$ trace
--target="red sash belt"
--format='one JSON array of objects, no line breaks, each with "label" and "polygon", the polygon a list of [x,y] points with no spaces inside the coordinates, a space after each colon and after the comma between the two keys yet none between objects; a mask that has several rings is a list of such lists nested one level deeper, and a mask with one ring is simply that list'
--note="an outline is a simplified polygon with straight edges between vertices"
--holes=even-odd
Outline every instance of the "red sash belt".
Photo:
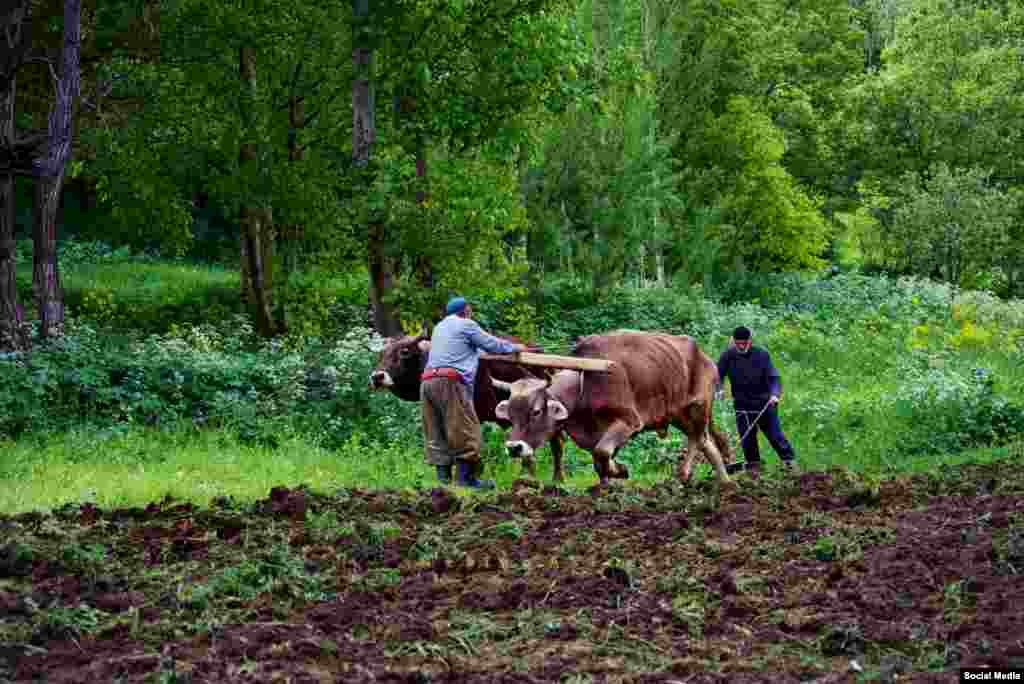
[{"label": "red sash belt", "polygon": [[425,370],[421,375],[421,380],[424,381],[439,377],[443,377],[456,380],[460,382],[464,382],[462,374],[454,368],[443,367],[441,368],[434,368]]}]

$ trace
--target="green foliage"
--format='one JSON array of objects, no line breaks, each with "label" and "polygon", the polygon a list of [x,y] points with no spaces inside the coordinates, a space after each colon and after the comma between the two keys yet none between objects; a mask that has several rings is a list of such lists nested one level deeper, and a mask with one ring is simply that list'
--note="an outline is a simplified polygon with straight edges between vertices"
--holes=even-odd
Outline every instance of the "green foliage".
[{"label": "green foliage", "polygon": [[595,297],[606,297],[608,289],[626,280],[664,279],[663,257],[676,237],[665,213],[682,208],[683,202],[678,190],[678,175],[671,153],[673,138],[662,133],[658,112],[655,74],[658,68],[653,39],[642,45],[638,7],[602,8],[583,3],[577,10],[576,22],[582,27],[589,54],[582,80],[586,87],[604,88],[608,96],[601,101],[588,97],[570,107],[541,133],[536,157],[527,172],[526,200],[533,224],[527,236],[527,251],[531,264],[533,296],[538,297],[539,273],[561,268],[588,278]]},{"label": "green foliage", "polygon": [[[865,256],[898,272],[920,267],[933,267],[958,284],[985,285],[1019,296],[1019,285],[1010,283],[1021,270],[1020,250],[1000,246],[1020,242],[1020,202],[1012,197],[1022,177],[1019,121],[1024,110],[1019,63],[1024,50],[1021,39],[1024,13],[1018,3],[953,3],[940,0],[917,0],[902,4],[890,18],[891,35],[881,56],[881,69],[861,76],[844,91],[843,156],[857,160],[857,175],[868,181],[864,204],[877,208],[884,230],[895,233],[899,245],[879,244],[877,237]],[[910,250],[912,234],[932,243],[928,249]],[[976,238],[991,233],[996,248]],[[958,254],[935,258],[940,247]],[[968,221],[956,229],[953,224],[961,220]],[[965,240],[956,250],[955,238]],[[908,251],[916,255],[913,266]]]},{"label": "green foliage", "polygon": [[[818,203],[797,185],[781,163],[785,146],[783,135],[765,114],[758,111],[751,99],[740,97],[729,100],[723,115],[708,119],[700,144],[705,156],[689,182],[702,204],[721,208],[720,223],[710,237],[718,239],[725,247],[723,258],[727,261],[738,256],[750,269],[759,271],[812,269],[824,265],[821,256],[827,244],[829,228],[820,213]],[[730,188],[724,193],[719,189]]]},{"label": "green foliage", "polygon": [[822,535],[816,540],[813,546],[813,554],[816,559],[823,561],[830,561],[835,560],[837,553],[837,543],[835,537],[828,535]]},{"label": "green foliage", "polygon": [[[512,285],[520,280],[522,268],[504,240],[507,234],[524,227],[525,213],[516,198],[516,170],[507,163],[485,155],[469,158],[438,149],[428,156],[431,176],[429,194],[417,200],[415,179],[410,172],[416,168],[410,159],[404,167],[397,162],[404,157],[399,150],[381,150],[383,158],[397,157],[394,162],[388,162],[369,188],[369,201],[378,203],[377,218],[388,223],[393,240],[386,248],[389,256],[405,267],[390,297],[402,312],[410,328],[418,330],[420,321],[437,319],[447,299],[455,293],[471,296],[496,298],[497,291],[521,300],[521,292]],[[431,287],[424,287],[423,267],[428,265],[433,282]],[[354,223],[366,219],[361,216],[352,219]]]},{"label": "green foliage", "polygon": [[103,570],[105,564],[108,560],[108,550],[103,544],[81,544],[73,543],[65,546],[61,551],[59,560],[70,572],[91,580],[96,578]]},{"label": "green foliage", "polygon": [[955,284],[963,284],[1004,263],[1004,255],[1011,249],[1011,232],[1019,204],[1018,196],[1002,189],[992,181],[992,174],[978,169],[951,169],[942,161],[932,166],[926,174],[906,173],[886,197],[876,189],[870,192],[873,207],[877,213],[887,213],[892,219],[874,224],[874,232],[864,243],[878,246],[868,252],[872,261],[920,275],[941,274],[944,279]]},{"label": "green foliage", "polygon": [[[162,334],[176,329],[239,316],[244,313],[239,296],[239,275],[237,271],[217,266],[199,265],[179,260],[162,260],[145,255],[132,254],[127,247],[115,249],[102,242],[67,241],[62,243],[59,256],[66,304],[70,316],[87,320],[104,328],[121,330],[131,334]],[[366,325],[365,301],[366,272],[359,268],[343,273],[311,265],[305,272],[292,276],[278,299],[287,309],[291,335],[295,340],[336,336],[352,327]],[[30,306],[31,273],[27,265],[18,269],[18,289],[23,301]]]},{"label": "green foliage", "polygon": [[976,368],[969,375],[953,367],[946,354],[918,355],[909,357],[901,370],[903,386],[893,407],[894,414],[906,427],[903,437],[893,450],[906,455],[935,454],[956,451],[983,444],[1006,444],[1024,433],[1024,405],[1016,398],[1010,399],[995,392],[995,380],[989,369]]},{"label": "green foliage", "polygon": [[0,431],[7,435],[67,428],[78,423],[159,425],[172,426],[184,421],[196,426],[230,427],[252,442],[276,446],[294,430],[303,429],[308,438],[339,447],[363,424],[379,434],[402,435],[409,429],[405,414],[409,407],[390,397],[368,394],[366,384],[380,341],[363,330],[354,330],[346,337],[298,352],[275,343],[257,344],[252,328],[241,318],[218,325],[172,326],[172,332],[129,343],[113,343],[90,327],[72,322],[65,338],[26,357],[14,357],[0,365],[0,387],[4,389],[0,403]]},{"label": "green foliage", "polygon": [[83,603],[73,606],[55,606],[39,613],[36,619],[36,638],[41,640],[79,638],[96,632],[108,614],[87,604]]},{"label": "green foliage", "polygon": [[661,106],[670,131],[678,136],[675,154],[685,170],[682,186],[690,206],[717,210],[711,231],[691,231],[685,242],[717,241],[719,252],[713,256],[723,270],[732,270],[737,256],[752,270],[798,269],[818,266],[830,232],[821,213],[820,191],[832,189],[827,179],[838,170],[831,143],[837,107],[829,93],[858,68],[860,36],[851,27],[849,2],[796,3],[761,0],[751,3],[695,2],[676,12],[671,23],[678,46],[671,55]]},{"label": "green foliage", "polygon": [[228,567],[201,583],[180,586],[178,600],[189,607],[202,609],[214,603],[234,598],[247,600],[267,591],[282,597],[316,600],[324,598],[323,581],[318,575],[310,574],[306,569],[302,558],[295,555],[287,545],[277,544],[260,556],[248,559],[236,565]]}]

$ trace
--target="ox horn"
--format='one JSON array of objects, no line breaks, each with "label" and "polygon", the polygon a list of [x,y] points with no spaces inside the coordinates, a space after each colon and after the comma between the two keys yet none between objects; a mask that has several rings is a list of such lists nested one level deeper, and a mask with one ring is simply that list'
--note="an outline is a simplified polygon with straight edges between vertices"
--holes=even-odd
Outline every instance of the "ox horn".
[{"label": "ox horn", "polygon": [[506,391],[511,393],[512,389],[512,383],[507,382],[496,379],[491,376],[491,381],[494,386],[498,388]]}]

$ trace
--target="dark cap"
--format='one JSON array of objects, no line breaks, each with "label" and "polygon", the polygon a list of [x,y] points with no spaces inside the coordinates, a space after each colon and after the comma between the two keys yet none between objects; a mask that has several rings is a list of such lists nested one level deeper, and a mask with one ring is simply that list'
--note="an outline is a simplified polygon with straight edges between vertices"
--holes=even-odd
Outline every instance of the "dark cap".
[{"label": "dark cap", "polygon": [[733,339],[742,341],[751,339],[751,331],[747,327],[743,326],[739,326],[734,330],[733,335]]}]

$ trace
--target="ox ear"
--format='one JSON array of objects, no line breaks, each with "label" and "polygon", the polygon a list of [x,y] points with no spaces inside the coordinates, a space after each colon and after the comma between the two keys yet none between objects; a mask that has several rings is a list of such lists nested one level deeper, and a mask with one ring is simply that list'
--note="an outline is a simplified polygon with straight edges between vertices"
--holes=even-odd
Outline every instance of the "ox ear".
[{"label": "ox ear", "polygon": [[562,421],[568,418],[569,413],[562,402],[555,400],[549,400],[547,408],[550,415],[557,421]]},{"label": "ox ear", "polygon": [[505,400],[498,403],[495,409],[495,415],[500,419],[506,420],[510,420],[509,413],[509,401]]}]

